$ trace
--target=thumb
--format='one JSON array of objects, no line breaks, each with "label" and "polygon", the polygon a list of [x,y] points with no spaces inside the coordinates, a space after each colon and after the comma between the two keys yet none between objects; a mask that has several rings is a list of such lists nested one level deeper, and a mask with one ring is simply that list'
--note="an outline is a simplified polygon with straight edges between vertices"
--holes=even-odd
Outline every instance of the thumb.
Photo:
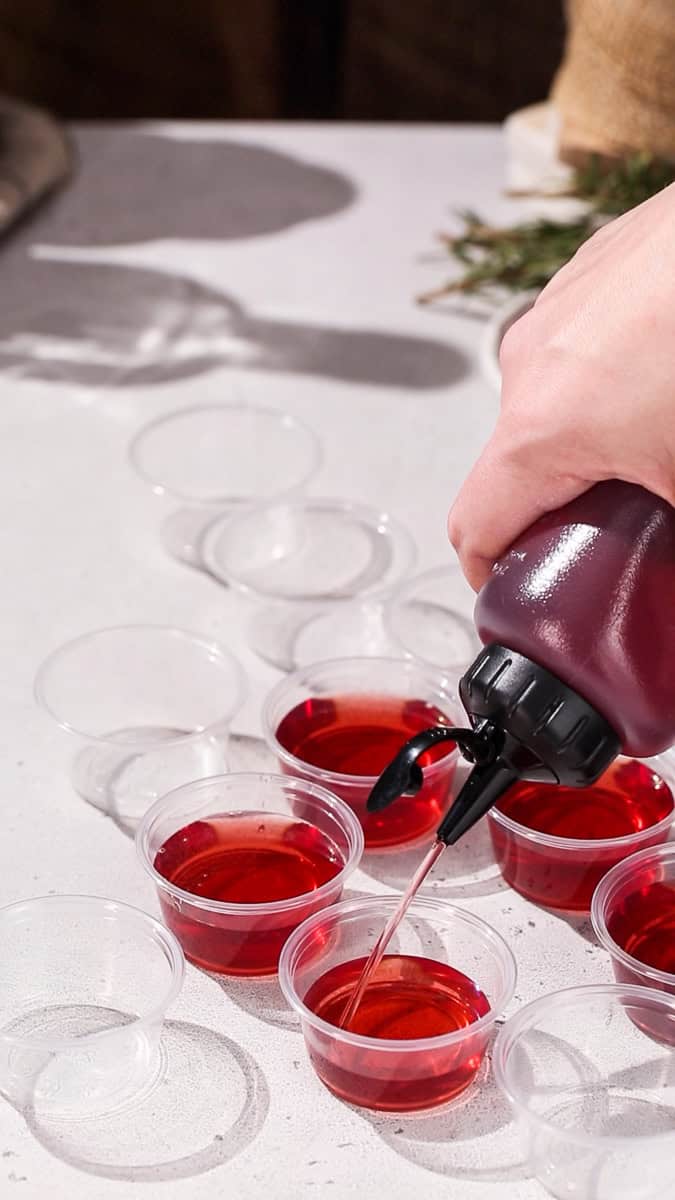
[{"label": "thumb", "polygon": [[570,475],[557,475],[539,466],[515,461],[496,445],[494,438],[488,445],[465,481],[449,514],[448,525],[449,539],[457,551],[465,576],[476,591],[485,581],[494,563],[513,543],[519,535],[541,516],[560,507],[585,491],[593,482]]}]

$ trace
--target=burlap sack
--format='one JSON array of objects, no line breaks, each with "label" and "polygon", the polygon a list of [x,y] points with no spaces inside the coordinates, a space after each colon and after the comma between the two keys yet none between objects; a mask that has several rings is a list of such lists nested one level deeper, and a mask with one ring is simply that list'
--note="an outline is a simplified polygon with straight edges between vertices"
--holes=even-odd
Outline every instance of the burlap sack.
[{"label": "burlap sack", "polygon": [[675,162],[675,0],[568,0],[568,37],[564,61],[553,84],[552,97],[562,116],[560,158],[576,166],[593,153],[611,159],[642,150]]}]

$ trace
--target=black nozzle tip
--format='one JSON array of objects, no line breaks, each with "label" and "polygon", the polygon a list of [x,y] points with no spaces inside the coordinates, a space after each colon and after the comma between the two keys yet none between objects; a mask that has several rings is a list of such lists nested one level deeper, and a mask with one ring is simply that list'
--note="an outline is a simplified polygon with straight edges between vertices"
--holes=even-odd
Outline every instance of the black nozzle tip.
[{"label": "black nozzle tip", "polygon": [[402,795],[415,795],[421,790],[423,783],[423,771],[415,762],[411,762],[406,756],[399,755],[387,767],[376,782],[367,800],[367,811],[371,813],[379,812],[387,807]]},{"label": "black nozzle tip", "polygon": [[423,770],[417,763],[417,759],[439,743],[457,740],[458,735],[466,735],[470,738],[474,736],[472,730],[460,730],[447,726],[442,725],[429,728],[416,734],[403,745],[397,755],[385,769],[374,786],[367,801],[367,811],[372,813],[381,811],[402,795],[413,796],[421,790],[424,781]]}]

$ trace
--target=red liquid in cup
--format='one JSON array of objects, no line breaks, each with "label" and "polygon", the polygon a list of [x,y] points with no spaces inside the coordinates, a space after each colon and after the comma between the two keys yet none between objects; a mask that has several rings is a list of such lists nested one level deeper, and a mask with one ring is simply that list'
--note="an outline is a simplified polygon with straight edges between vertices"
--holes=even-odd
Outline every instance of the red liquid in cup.
[{"label": "red liquid in cup", "polygon": [[[606,922],[609,934],[619,947],[638,961],[671,975],[672,982],[658,981],[633,969],[617,959],[613,960],[615,976],[619,982],[647,986],[675,995],[675,886],[657,881],[650,883],[646,881],[643,887],[618,899]],[[636,1022],[643,1030],[660,1041],[675,1045],[675,1024],[664,1014],[655,1013]]]},{"label": "red liquid in cup", "polygon": [[[312,1030],[309,1053],[318,1075],[330,1090],[346,1101],[374,1109],[390,1111],[410,1111],[428,1108],[446,1102],[467,1087],[481,1066],[489,1034],[482,1030],[459,1043],[444,1047],[413,1050],[365,1049]],[[421,957],[389,955],[382,960],[350,1025],[350,1032],[368,1037],[406,1041],[421,1038],[430,1038],[469,1027],[490,1010],[489,1002],[474,982],[461,972],[439,962]],[[340,964],[316,980],[303,999],[306,1006],[328,1023],[337,1025],[361,974],[367,958],[363,957]]]},{"label": "red liquid in cup", "polygon": [[643,887],[621,899],[607,920],[608,933],[625,952],[648,966],[673,975],[673,988],[675,992],[675,886],[657,881]]},{"label": "red liquid in cup", "polygon": [[[188,959],[209,971],[237,975],[268,974],[276,970],[281,949],[293,929],[318,908],[311,894],[343,871],[344,860],[335,844],[314,825],[279,814],[248,812],[195,821],[173,834],[157,851],[153,867],[173,885],[197,897],[242,905],[259,904],[307,895],[307,901],[290,911],[254,914],[221,913],[196,907],[181,899],[178,908],[170,894],[159,891],[164,921],[177,937]],[[321,900],[321,906],[339,900],[342,888],[337,884],[334,892]]]},{"label": "red liquid in cup", "polygon": [[[570,840],[570,849],[538,844],[490,820],[490,830],[495,856],[505,881],[533,902],[549,907],[571,911],[588,911],[595,886],[609,869],[633,851],[636,847],[617,845],[582,851],[574,849],[574,840],[597,840],[624,837],[652,827],[671,813],[675,802],[668,786],[648,765],[629,759],[617,759],[594,786],[583,789],[523,782],[512,786],[496,804],[497,810],[526,828]],[[666,841],[669,833],[667,829],[640,843],[640,848]]]},{"label": "red liquid in cup", "polygon": [[[371,782],[361,781],[325,784],[355,811],[363,828],[367,848],[392,846],[418,839],[437,828],[447,808],[455,764],[454,758],[430,772],[429,766],[449,756],[453,748],[451,742],[440,745],[418,759],[421,768],[426,768],[424,786],[415,797],[403,797],[382,813],[371,814],[366,811],[366,803],[372,784],[409,738],[430,726],[449,723],[448,717],[433,705],[420,700],[410,700],[384,695],[353,694],[324,698],[310,698],[295,707],[283,718],[276,731],[276,738],[283,748],[300,761],[323,770],[350,776],[370,777]],[[286,773],[302,775],[302,769],[284,765]]]}]

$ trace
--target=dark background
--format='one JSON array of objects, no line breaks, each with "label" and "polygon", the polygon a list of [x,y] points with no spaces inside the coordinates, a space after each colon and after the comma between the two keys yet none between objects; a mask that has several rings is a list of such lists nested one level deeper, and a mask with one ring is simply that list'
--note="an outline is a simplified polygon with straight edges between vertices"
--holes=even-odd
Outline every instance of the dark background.
[{"label": "dark background", "polygon": [[294,119],[495,121],[521,106],[545,97],[562,53],[564,29],[561,0],[0,0],[0,91],[32,101],[70,118],[192,117]]}]

